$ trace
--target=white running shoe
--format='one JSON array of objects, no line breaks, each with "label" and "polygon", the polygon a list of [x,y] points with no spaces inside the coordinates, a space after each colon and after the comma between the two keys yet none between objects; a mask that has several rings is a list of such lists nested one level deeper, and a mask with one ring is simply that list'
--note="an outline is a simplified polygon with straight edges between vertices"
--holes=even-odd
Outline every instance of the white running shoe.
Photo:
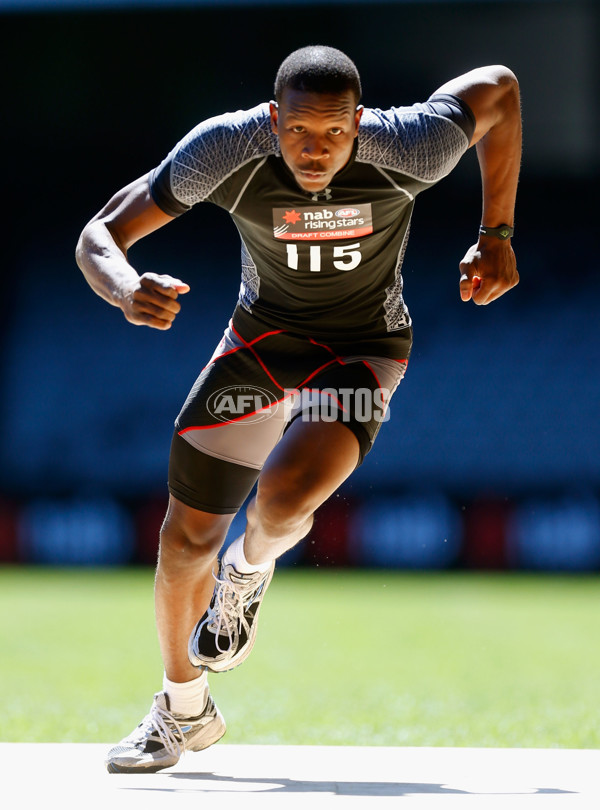
[{"label": "white running shoe", "polygon": [[223,717],[209,694],[205,708],[199,716],[191,718],[182,717],[171,713],[168,695],[164,692],[160,692],[155,695],[150,712],[133,732],[110,750],[105,761],[107,769],[110,773],[152,773],[176,764],[185,751],[200,751],[215,743],[225,734],[226,725]]},{"label": "white running shoe", "polygon": [[231,565],[227,565],[219,572],[210,606],[191,634],[188,647],[188,657],[193,666],[205,668],[213,672],[222,672],[230,670],[242,663],[249,655],[255,642],[258,616],[264,595],[274,573],[275,563],[274,561],[266,573],[241,574]]}]

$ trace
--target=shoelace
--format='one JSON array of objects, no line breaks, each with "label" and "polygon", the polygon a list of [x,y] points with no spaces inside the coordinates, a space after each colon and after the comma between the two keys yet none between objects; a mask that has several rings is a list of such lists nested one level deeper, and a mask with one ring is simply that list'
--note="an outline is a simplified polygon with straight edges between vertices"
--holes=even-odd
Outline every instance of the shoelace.
[{"label": "shoelace", "polygon": [[[132,737],[132,742],[136,742],[144,739],[147,732],[155,732],[161,742],[170,754],[179,757],[185,748],[184,736],[180,725],[171,713],[167,710],[163,708],[155,701],[150,712],[144,719]],[[175,732],[179,733],[179,740],[177,736]],[[173,724],[174,729],[168,724]]]},{"label": "shoelace", "polygon": [[[225,578],[221,579],[213,573],[217,585],[213,607],[209,607],[207,619],[207,628],[215,634],[215,647],[221,653],[228,653],[239,636],[238,621],[249,634],[249,625],[244,615],[245,607],[252,603],[262,584],[263,577],[258,581],[254,578],[244,585],[233,582]],[[219,645],[219,638],[225,629],[230,646],[224,649]]]}]

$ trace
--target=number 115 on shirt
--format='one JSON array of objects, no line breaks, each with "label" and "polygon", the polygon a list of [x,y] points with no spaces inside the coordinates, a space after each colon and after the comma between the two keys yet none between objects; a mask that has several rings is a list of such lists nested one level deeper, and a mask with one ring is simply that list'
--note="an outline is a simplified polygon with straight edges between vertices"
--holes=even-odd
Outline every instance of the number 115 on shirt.
[{"label": "number 115 on shirt", "polygon": [[[306,265],[306,259],[308,259],[308,269],[312,272],[320,272],[322,268],[321,245],[308,245],[308,258],[305,250],[299,251],[297,244],[289,242],[286,246],[287,256],[287,266],[293,270],[303,269]],[[360,264],[362,257],[360,250],[360,243],[354,243],[349,245],[341,246],[337,245],[333,246],[333,267],[342,271],[349,271],[354,269]]]}]

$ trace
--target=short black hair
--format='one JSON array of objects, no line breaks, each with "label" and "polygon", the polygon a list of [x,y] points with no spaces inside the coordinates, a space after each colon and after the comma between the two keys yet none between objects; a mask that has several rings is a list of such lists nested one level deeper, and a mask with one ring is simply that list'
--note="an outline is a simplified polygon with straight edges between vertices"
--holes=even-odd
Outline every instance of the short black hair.
[{"label": "short black hair", "polygon": [[288,88],[306,92],[338,94],[349,90],[353,92],[357,105],[363,92],[358,71],[352,60],[340,50],[328,46],[312,45],[293,51],[280,65],[275,81],[275,99],[280,100],[284,90]]}]

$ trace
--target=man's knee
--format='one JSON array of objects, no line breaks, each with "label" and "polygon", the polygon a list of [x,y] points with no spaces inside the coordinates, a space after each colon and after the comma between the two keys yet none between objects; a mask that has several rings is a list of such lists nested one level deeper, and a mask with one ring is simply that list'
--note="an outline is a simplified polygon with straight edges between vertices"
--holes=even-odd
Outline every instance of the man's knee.
[{"label": "man's knee", "polygon": [[[286,534],[305,523],[322,502],[319,491],[312,486],[313,479],[308,470],[283,470],[275,468],[270,470],[259,478],[257,493],[252,510],[257,520],[265,531]],[[251,521],[251,514],[247,516]]]},{"label": "man's knee", "polygon": [[324,501],[333,493],[355,468],[359,455],[358,439],[346,426],[338,422],[330,423],[305,423],[297,420],[290,427],[286,435],[267,462],[259,477],[256,501],[255,505],[258,519],[265,530],[270,526],[281,527],[282,532],[290,531],[305,522]]},{"label": "man's knee", "polygon": [[197,563],[214,560],[225,539],[228,528],[234,516],[233,514],[223,515],[213,514],[194,509],[171,497],[167,513],[160,532],[160,553],[162,562],[168,562],[174,559],[183,562],[193,561]]}]

